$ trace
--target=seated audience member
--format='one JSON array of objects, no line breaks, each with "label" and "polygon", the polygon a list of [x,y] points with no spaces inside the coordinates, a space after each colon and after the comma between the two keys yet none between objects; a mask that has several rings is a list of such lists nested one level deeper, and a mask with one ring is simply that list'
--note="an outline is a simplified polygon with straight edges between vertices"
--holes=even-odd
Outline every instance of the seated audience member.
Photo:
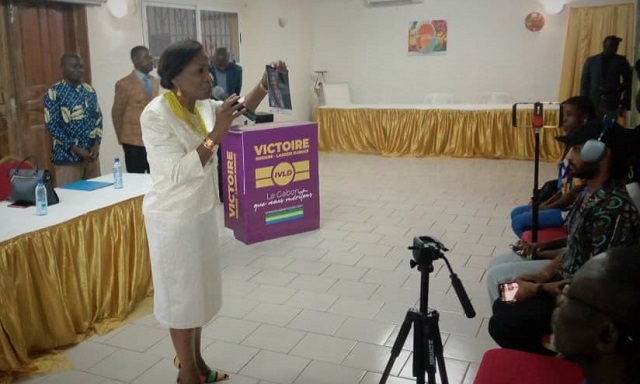
[{"label": "seated audience member", "polygon": [[[561,254],[563,249],[566,245],[566,239],[562,239],[543,244],[539,244],[519,245],[520,249],[493,258],[487,267],[487,275],[486,279],[489,296],[491,303],[495,302],[498,298],[497,284],[511,281],[517,276],[523,273],[529,273],[537,271],[545,266],[549,263],[549,259],[553,260]],[[571,137],[577,129],[581,129],[585,126],[584,124],[577,128],[572,130],[567,134],[558,138],[567,145],[567,152],[564,160],[566,163],[566,172],[572,174],[576,173],[575,164],[571,164],[569,157],[572,149],[571,144],[566,143],[566,138]],[[579,214],[581,208],[575,207],[570,209],[567,215],[567,222],[572,222],[572,217]],[[592,178],[599,177],[588,170],[587,177]],[[623,177],[624,169],[615,171]],[[521,256],[528,256],[528,258],[538,260],[523,260]],[[593,121],[591,130],[599,123]],[[579,185],[578,196],[584,187]],[[588,139],[585,137],[580,146]],[[594,183],[601,183],[601,181],[595,180]],[[569,232],[572,228],[566,228]],[[582,96],[580,99],[585,100]]]},{"label": "seated audience member", "polygon": [[585,376],[585,384],[631,384],[640,383],[640,292],[640,247],[631,248],[614,248],[589,260],[573,277],[570,284],[565,285],[562,293],[558,298],[558,305],[553,314],[554,343],[557,350],[565,357],[578,363]]},{"label": "seated audience member", "polygon": [[[541,337],[551,332],[550,324],[551,314],[555,307],[555,298],[560,292],[560,288],[593,256],[615,246],[627,246],[640,245],[640,216],[625,187],[631,160],[638,150],[632,130],[627,130],[615,123],[606,130],[600,120],[585,124],[570,134],[556,138],[570,147],[567,157],[570,169],[576,177],[584,178],[586,184],[572,207],[568,219],[569,234],[566,249],[557,252],[558,256],[537,271],[531,270],[537,261],[514,262],[500,265],[488,271],[488,281],[513,276],[519,285],[514,302],[504,302],[498,299],[493,304],[493,315],[489,322],[489,333],[501,347],[545,354],[550,353],[541,344]],[[599,160],[589,163],[582,161],[581,149],[588,140],[600,139],[606,146]],[[497,290],[497,284],[492,289]]]},{"label": "seated audience member", "polygon": [[[577,196],[579,189],[580,181],[573,178],[568,169],[568,163],[563,156],[558,165],[558,176],[557,180],[558,192],[539,205],[538,228],[559,228],[564,224],[563,211],[571,205]],[[577,96],[570,98],[563,102],[563,115],[562,130],[566,136],[582,124],[595,118],[595,110],[589,99],[585,97]],[[529,204],[516,207],[511,211],[511,226],[517,237],[521,238],[524,231],[531,229],[532,225],[532,208]],[[565,154],[569,149],[565,148]]]}]

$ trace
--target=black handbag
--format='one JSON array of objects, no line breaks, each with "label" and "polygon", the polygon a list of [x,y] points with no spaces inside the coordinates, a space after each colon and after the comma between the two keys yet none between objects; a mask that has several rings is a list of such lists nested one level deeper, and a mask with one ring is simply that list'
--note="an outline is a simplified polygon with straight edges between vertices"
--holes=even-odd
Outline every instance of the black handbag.
[{"label": "black handbag", "polygon": [[[51,172],[45,169],[40,169],[39,159],[35,156],[29,156],[22,161],[17,167],[9,171],[9,175],[11,190],[11,194],[7,200],[13,203],[28,205],[35,205],[35,189],[40,179],[42,179],[47,191],[48,206],[59,203],[59,198],[53,187],[53,182]],[[34,159],[36,164],[35,168],[31,169],[22,169],[20,168],[28,159]]]},{"label": "black handbag", "polygon": [[555,195],[559,190],[558,185],[558,181],[554,179],[555,180],[550,180],[544,183],[542,187],[539,190],[539,195],[538,193],[539,201],[541,203],[546,201]]}]

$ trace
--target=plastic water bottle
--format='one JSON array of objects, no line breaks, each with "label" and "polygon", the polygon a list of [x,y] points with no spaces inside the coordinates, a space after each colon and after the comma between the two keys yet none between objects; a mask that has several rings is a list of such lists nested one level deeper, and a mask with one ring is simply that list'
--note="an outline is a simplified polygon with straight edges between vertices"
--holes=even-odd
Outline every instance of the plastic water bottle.
[{"label": "plastic water bottle", "polygon": [[114,188],[119,189],[123,188],[122,171],[122,170],[119,158],[115,158],[114,163],[113,170]]},{"label": "plastic water bottle", "polygon": [[36,215],[47,215],[48,211],[48,205],[47,192],[46,188],[42,179],[39,179],[38,183],[35,189],[35,197],[36,211]]}]

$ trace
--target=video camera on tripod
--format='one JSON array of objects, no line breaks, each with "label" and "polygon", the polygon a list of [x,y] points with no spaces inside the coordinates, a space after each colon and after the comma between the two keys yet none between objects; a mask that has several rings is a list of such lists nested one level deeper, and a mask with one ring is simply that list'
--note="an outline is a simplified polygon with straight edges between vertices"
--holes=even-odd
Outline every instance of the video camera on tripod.
[{"label": "video camera on tripod", "polygon": [[402,324],[397,338],[392,348],[390,358],[381,377],[380,384],[385,384],[396,359],[399,355],[412,326],[414,327],[413,354],[413,375],[416,379],[416,384],[425,384],[425,370],[428,377],[428,384],[435,384],[436,362],[440,373],[441,383],[448,384],[448,380],[444,361],[443,348],[439,327],[439,312],[428,309],[429,274],[434,271],[433,261],[440,259],[444,260],[449,271],[452,284],[465,313],[468,318],[475,318],[475,311],[459,278],[453,271],[449,262],[442,252],[449,251],[442,243],[428,236],[422,236],[413,238],[413,245],[407,248],[412,249],[413,258],[410,262],[410,267],[418,269],[421,273],[420,296],[420,304],[419,309],[413,308],[409,309]]}]

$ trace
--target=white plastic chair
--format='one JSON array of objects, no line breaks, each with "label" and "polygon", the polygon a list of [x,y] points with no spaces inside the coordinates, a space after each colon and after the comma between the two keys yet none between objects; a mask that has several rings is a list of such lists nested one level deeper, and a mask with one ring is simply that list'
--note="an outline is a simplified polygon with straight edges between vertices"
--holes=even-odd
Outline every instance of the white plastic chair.
[{"label": "white plastic chair", "polygon": [[503,92],[492,92],[485,94],[483,98],[484,99],[486,104],[510,104],[512,101],[511,95],[507,93]]},{"label": "white plastic chair", "polygon": [[351,105],[352,101],[351,97],[350,90],[348,83],[335,83],[329,84],[325,83],[323,86],[324,97],[324,101],[326,106],[336,106]]},{"label": "white plastic chair", "polygon": [[430,93],[426,95],[425,94],[424,101],[425,104],[436,105],[449,104],[453,103],[453,95],[446,93]]}]

